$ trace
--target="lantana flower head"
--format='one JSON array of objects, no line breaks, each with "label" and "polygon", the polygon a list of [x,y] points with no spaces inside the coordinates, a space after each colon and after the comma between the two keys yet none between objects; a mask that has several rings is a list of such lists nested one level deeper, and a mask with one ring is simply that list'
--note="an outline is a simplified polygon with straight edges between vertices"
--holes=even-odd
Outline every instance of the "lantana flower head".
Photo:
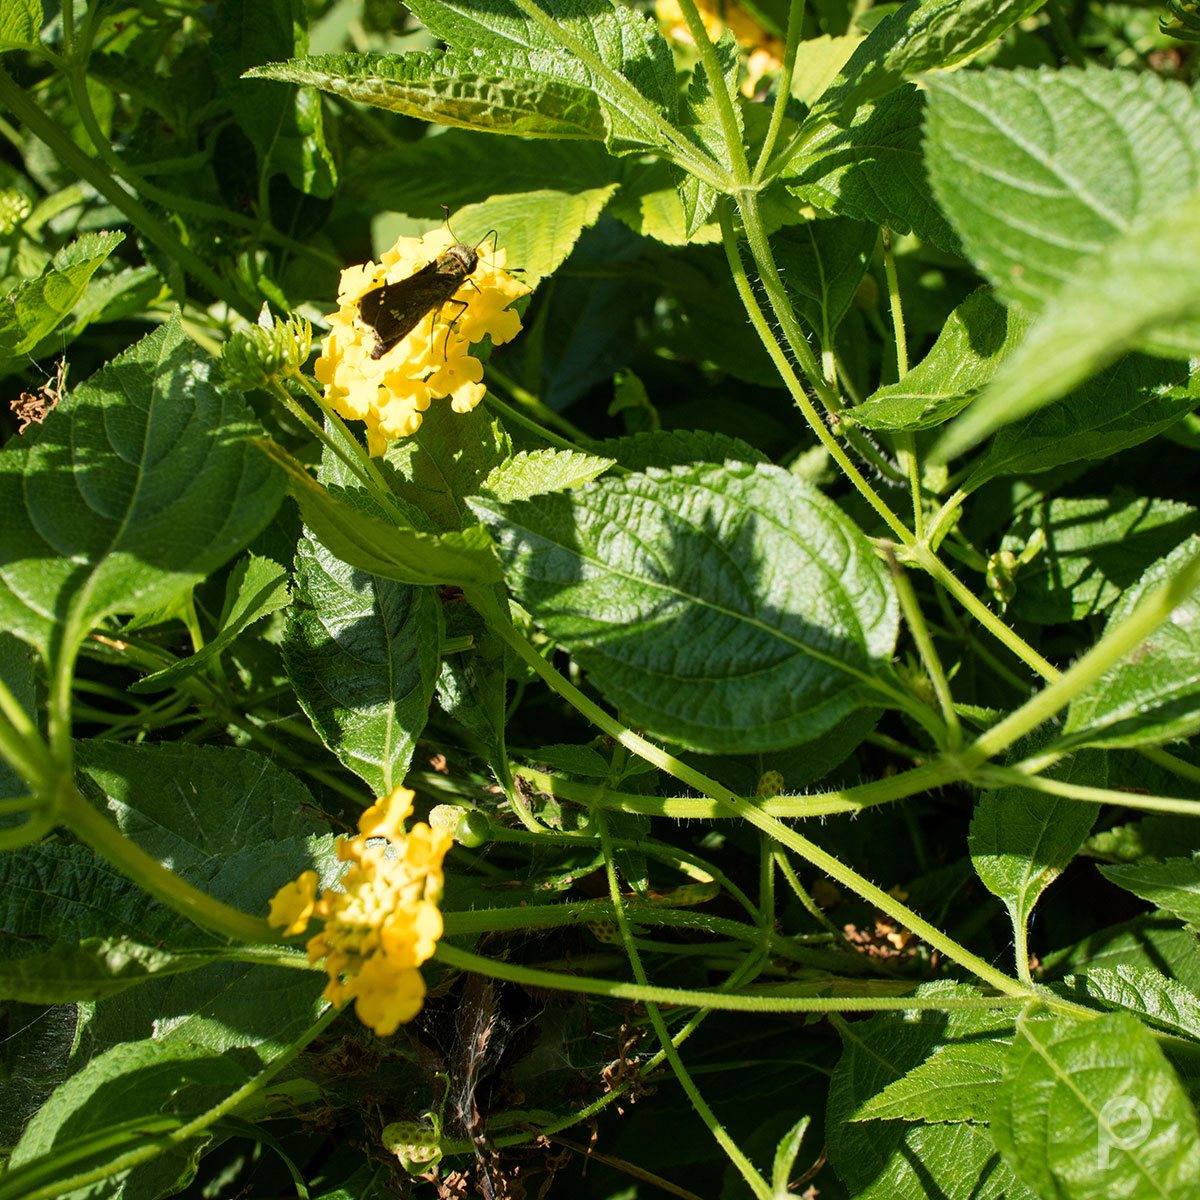
[{"label": "lantana flower head", "polygon": [[336,312],[314,368],[316,378],[325,388],[326,400],[340,416],[366,422],[369,452],[381,455],[389,441],[415,433],[430,402],[449,396],[454,412],[467,413],[479,404],[485,393],[482,363],[469,355],[470,346],[488,336],[496,346],[511,340],[522,327],[519,315],[507,307],[531,289],[505,271],[506,252],[487,243],[476,247],[477,265],[445,304],[423,315],[405,336],[378,358],[370,357],[378,343],[376,333],[360,314],[360,302],[365,294],[383,285],[403,282],[455,244],[454,234],[444,228],[419,238],[401,237],[379,261],[349,267],[342,271]]},{"label": "lantana flower head", "polygon": [[338,858],[350,864],[338,884],[316,897],[317,875],[310,871],[282,887],[271,901],[269,922],[291,936],[304,932],[313,917],[324,925],[306,944],[310,962],[323,961],[329,980],[323,995],[338,1006],[353,998],[358,1017],[383,1037],[417,1016],[426,990],[418,967],[432,956],[444,928],[438,904],[444,880],[442,861],[453,840],[449,831],[418,822],[405,832],[404,823],[412,811],[413,791],[399,786],[360,815],[358,836],[338,840]]}]

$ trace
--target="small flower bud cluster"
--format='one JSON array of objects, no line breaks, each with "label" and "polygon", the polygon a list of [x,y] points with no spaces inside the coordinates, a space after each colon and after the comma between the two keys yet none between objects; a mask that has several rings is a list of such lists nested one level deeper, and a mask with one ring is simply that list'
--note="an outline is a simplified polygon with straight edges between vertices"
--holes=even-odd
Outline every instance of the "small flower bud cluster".
[{"label": "small flower bud cluster", "polygon": [[304,365],[310,353],[312,340],[311,324],[304,318],[293,316],[285,321],[276,321],[264,307],[256,326],[236,331],[223,348],[221,362],[224,376],[231,387],[243,391],[266,387],[273,379],[299,371]]},{"label": "small flower bud cluster", "polygon": [[14,233],[22,222],[28,217],[31,211],[31,202],[22,192],[15,188],[0,190],[0,236],[8,236]]}]

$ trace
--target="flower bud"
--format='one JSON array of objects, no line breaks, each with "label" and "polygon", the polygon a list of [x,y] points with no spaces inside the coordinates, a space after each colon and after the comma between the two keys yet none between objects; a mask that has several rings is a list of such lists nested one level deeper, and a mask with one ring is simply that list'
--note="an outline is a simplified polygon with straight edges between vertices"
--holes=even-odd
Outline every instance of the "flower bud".
[{"label": "flower bud", "polygon": [[242,391],[266,387],[273,378],[297,372],[303,367],[309,355],[312,339],[311,325],[306,319],[292,315],[287,321],[276,321],[264,306],[256,326],[236,331],[223,348],[221,363],[227,382],[236,389]]}]

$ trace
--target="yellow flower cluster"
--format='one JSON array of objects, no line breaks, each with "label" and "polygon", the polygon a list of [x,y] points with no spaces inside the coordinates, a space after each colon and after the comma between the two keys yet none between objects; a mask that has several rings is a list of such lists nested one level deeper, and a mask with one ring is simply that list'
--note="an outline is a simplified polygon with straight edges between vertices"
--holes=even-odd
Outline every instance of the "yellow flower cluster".
[{"label": "yellow flower cluster", "polygon": [[[782,40],[770,34],[748,13],[731,0],[697,0],[697,9],[710,38],[716,42],[727,27],[742,48],[748,52],[746,68],[747,74],[741,86],[742,93],[749,97],[754,95],[761,80],[781,66],[784,47]],[[678,42],[689,44],[693,41],[678,0],[656,0],[655,13],[667,36]]]},{"label": "yellow flower cluster", "polygon": [[[467,413],[479,404],[485,393],[482,363],[468,354],[470,346],[488,335],[496,346],[512,339],[522,328],[519,316],[507,306],[531,290],[504,270],[507,253],[486,246],[477,247],[478,264],[449,300],[422,316],[412,330],[378,358],[370,357],[377,344],[375,331],[362,319],[358,303],[372,289],[406,280],[454,244],[454,236],[444,228],[421,238],[402,238],[375,263],[371,262],[342,270],[338,297],[339,311],[330,317],[331,331],[324,340],[313,373],[324,386],[326,400],[341,417],[365,421],[370,454],[382,454],[389,441],[415,433],[431,400],[450,397],[454,412]],[[448,323],[437,320],[447,305],[456,313]]]},{"label": "yellow flower cluster", "polygon": [[359,837],[338,839],[338,857],[351,864],[336,888],[327,889],[317,898],[317,873],[308,870],[278,891],[270,903],[269,923],[291,937],[305,932],[312,917],[324,921],[324,928],[306,943],[310,962],[323,960],[329,980],[323,995],[339,1007],[353,997],[357,1016],[378,1034],[386,1037],[418,1014],[426,990],[418,967],[432,956],[444,926],[437,903],[443,884],[442,861],[453,840],[449,831],[417,823],[406,834],[402,824],[412,812],[413,792],[400,786],[365,811],[358,822]]}]

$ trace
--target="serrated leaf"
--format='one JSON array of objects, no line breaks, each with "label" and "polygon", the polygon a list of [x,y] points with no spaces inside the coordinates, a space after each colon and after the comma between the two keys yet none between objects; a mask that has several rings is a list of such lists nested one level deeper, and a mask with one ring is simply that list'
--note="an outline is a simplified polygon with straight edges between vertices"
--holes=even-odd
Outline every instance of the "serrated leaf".
[{"label": "serrated leaf", "polygon": [[893,91],[903,80],[934,68],[951,66],[973,55],[1040,6],[1040,0],[911,0],[880,20],[845,63],[833,83],[813,105],[805,129],[829,118],[844,126],[852,120],[858,105]]},{"label": "serrated leaf", "polygon": [[345,563],[373,576],[418,585],[467,585],[499,582],[503,576],[490,538],[482,526],[437,535],[397,526],[339,498],[316,480],[283,449],[273,444],[265,446],[272,458],[287,470],[292,493],[314,538]]},{"label": "serrated leaf", "polygon": [[[390,442],[383,461],[392,469],[391,486],[400,499],[431,521],[434,528],[457,532],[474,521],[463,499],[475,493],[488,473],[506,461],[512,451],[511,441],[499,422],[482,406],[464,414],[455,413],[448,404],[432,405],[415,435]],[[326,485],[348,488],[354,482],[340,461],[327,453],[321,476]],[[371,510],[380,516],[378,507]]]},{"label": "serrated leaf", "polygon": [[547,449],[520,452],[492,470],[483,481],[481,490],[501,501],[524,500],[543,493],[565,490],[593,480],[614,464],[615,460],[569,451]]},{"label": "serrated leaf", "polygon": [[80,387],[41,425],[11,442],[0,457],[0,616],[7,627],[46,652],[57,628],[69,622],[79,638],[107,615],[154,611],[197,583],[230,558],[270,520],[280,501],[282,479],[251,443],[257,428],[240,398],[210,383],[210,365],[183,335],[177,316],[113,361]]},{"label": "serrated leaf", "polygon": [[[1060,875],[1090,833],[1100,806],[1019,787],[1008,787],[984,793],[979,802],[970,826],[969,847],[976,871],[985,886],[1005,903],[1015,925],[1025,925],[1041,893]],[[1107,781],[1106,755],[1084,752],[1050,768],[1046,776],[1079,785],[1103,787]]]},{"label": "serrated leaf", "polygon": [[233,856],[255,846],[264,862],[272,856],[267,847],[325,832],[325,826],[311,817],[315,805],[308,789],[297,777],[258,753],[239,747],[199,746],[187,742],[135,745],[104,739],[80,741],[75,750],[80,790],[111,816],[123,834],[184,877],[198,882],[210,879]]},{"label": "serrated leaf", "polygon": [[922,150],[924,99],[914,86],[906,86],[860,108],[846,129],[831,123],[820,124],[806,136],[780,172],[789,192],[815,207],[877,226],[886,225],[900,233],[910,233],[950,253],[961,252],[956,236],[934,200],[926,172]]},{"label": "serrated leaf", "polygon": [[1048,624],[1081,620],[1110,606],[1135,582],[1152,562],[1166,554],[1200,526],[1200,513],[1185,504],[1135,495],[1129,488],[1119,487],[1109,497],[1058,497],[1023,511],[1001,543],[1001,549],[1019,553],[1039,528],[1045,536],[1045,545],[1033,562],[1019,568],[1016,595],[1007,610],[1019,619]]},{"label": "serrated leaf", "polygon": [[[552,180],[554,190],[568,197],[602,188],[623,178],[622,166],[598,144],[563,140],[514,138],[502,143],[503,153],[489,153],[497,144],[468,130],[449,128],[438,135],[390,149],[373,145],[349,155],[343,181],[344,192],[378,209],[443,220],[444,206],[452,211],[493,198],[498,201],[517,195],[534,194],[534,203]],[[507,245],[511,230],[498,224],[501,245]],[[558,230],[547,230],[544,235],[555,244],[562,239]],[[398,173],[406,178],[403,190],[396,187]],[[514,255],[509,261],[521,266],[525,264]],[[544,256],[540,251],[531,257],[541,262]]]},{"label": "serrated leaf", "polygon": [[120,232],[97,232],[85,234],[59,250],[40,276],[23,282],[0,302],[0,357],[21,360],[45,338],[80,301],[93,274],[126,236]]},{"label": "serrated leaf", "polygon": [[644,431],[617,438],[610,438],[596,447],[631,471],[643,471],[649,467],[665,468],[702,462],[735,461],[749,463],[768,463],[767,457],[743,440],[725,434],[703,430],[679,430]]},{"label": "serrated leaf", "polygon": [[345,98],[442,125],[534,137],[606,139],[608,132],[607,118],[596,96],[577,80],[553,77],[537,58],[494,53],[484,60],[470,54],[414,52],[400,56],[350,54],[309,56],[285,62],[268,63],[245,72],[247,78],[276,80],[310,86]]},{"label": "serrated leaf", "polygon": [[97,1000],[111,996],[153,978],[194,970],[223,960],[224,954],[219,946],[208,952],[179,953],[140,944],[125,938],[89,938],[76,945],[59,945],[43,953],[0,964],[0,1000],[45,1005]]},{"label": "serrated leaf", "polygon": [[1161,862],[1098,866],[1098,870],[1112,882],[1173,915],[1196,929],[1200,930],[1200,863],[1194,858],[1175,857]]},{"label": "serrated leaf", "polygon": [[1107,458],[1126,448],[1141,444],[1177,422],[1195,407],[1200,397],[1200,372],[1192,372],[1188,364],[1135,354],[1095,376],[1057,402],[1000,428],[985,450],[982,459],[963,486],[970,493],[997,476],[1042,472],[1066,463]]},{"label": "serrated leaf", "polygon": [[1200,1038],[1200,996],[1178,981],[1151,967],[1139,967],[1123,964],[1111,969],[1097,968],[1077,976],[1068,976],[1063,982],[1063,993],[1073,998],[1086,998],[1099,1001],[1106,1005],[1128,1010],[1145,1018],[1152,1024],[1169,1032],[1192,1038]]},{"label": "serrated leaf", "polygon": [[[932,1194],[950,1200],[1035,1200],[999,1157],[986,1131],[969,1122],[919,1123],[893,1119],[858,1123],[852,1117],[859,1107],[930,1058],[941,1046],[979,1036],[1004,1036],[1012,1021],[997,1013],[955,1011],[926,1013],[888,1014],[850,1023],[843,1029],[844,1051],[831,1080],[826,1118],[826,1136],[829,1159],[850,1196],[867,1200],[927,1200]],[[921,996],[976,994],[960,985],[941,983],[922,987]]]},{"label": "serrated leaf", "polygon": [[[1092,259],[1120,240],[1130,237],[1146,218],[1175,207],[1200,185],[1200,102],[1188,86],[1152,75],[1093,68],[1086,70],[983,70],[931,76],[926,150],[935,194],[958,232],[968,256],[992,282],[1001,297],[1039,311]],[[1124,282],[1105,301],[1103,328],[1124,321]],[[1190,290],[1180,263],[1166,275],[1179,286],[1157,291]]]},{"label": "serrated leaf", "polygon": [[[1078,268],[1075,276],[1057,293],[988,389],[942,437],[932,452],[941,460],[954,457],[996,429],[1054,401],[1130,351],[1141,349],[1184,359],[1200,347],[1200,189],[1109,246]],[[1163,288],[1164,277],[1179,281]]]},{"label": "serrated leaf", "polygon": [[[413,0],[412,11],[433,34],[462,53],[475,55],[485,62],[498,58],[514,75],[556,82],[595,95],[602,105],[607,125],[606,140],[615,153],[659,144],[663,135],[654,119],[640,106],[634,107],[624,89],[611,78],[615,74],[627,81],[653,112],[677,124],[678,109],[674,63],[668,47],[655,22],[631,8],[588,5],[574,0],[542,0],[537,22],[506,0]],[[591,70],[571,48],[575,45],[608,69],[604,72]]]},{"label": "serrated leaf", "polygon": [[574,654],[595,685],[632,722],[677,744],[708,753],[781,749],[829,731],[850,712],[882,703],[897,626],[896,602],[885,567],[857,528],[820,492],[772,466],[702,464],[604,479],[566,493],[508,504],[477,497],[471,507],[493,529],[511,590],[549,635]]},{"label": "serrated leaf", "polygon": [[810,1117],[805,1115],[784,1135],[777,1144],[772,1173],[772,1191],[775,1196],[780,1197],[789,1195],[788,1186],[803,1139],[811,1121]]},{"label": "serrated leaf", "polygon": [[791,301],[824,346],[832,346],[834,334],[854,300],[878,237],[878,231],[874,226],[846,219],[810,221],[778,231],[772,238],[772,247]]},{"label": "serrated leaf", "polygon": [[1062,1015],[1022,1017],[1005,1067],[1004,1078],[992,1115],[991,1134],[1012,1170],[1036,1195],[1074,1200],[1108,1200],[1113,1196],[1182,1198],[1200,1196],[1200,1136],[1193,1107],[1151,1033],[1129,1015],[1117,1014],[1092,1020],[1075,1020]]},{"label": "serrated leaf", "polygon": [[442,633],[441,607],[434,589],[374,576],[345,564],[307,530],[297,546],[294,602],[285,627],[284,658],[297,698],[325,743],[347,767],[361,777],[377,796],[384,796],[402,780],[426,720],[439,670]]},{"label": "serrated leaf", "polygon": [[131,684],[128,690],[137,693],[157,692],[168,689],[200,670],[232,644],[243,631],[259,619],[286,606],[289,602],[287,571],[276,562],[250,554],[235,567],[228,580],[225,620],[219,632],[196,653]]},{"label": "serrated leaf", "polygon": [[447,640],[469,636],[472,644],[465,650],[443,655],[436,686],[437,701],[442,710],[481,741],[486,757],[502,752],[507,706],[506,648],[502,640],[469,605],[451,603],[444,607]]},{"label": "serrated leaf", "polygon": [[43,22],[43,12],[41,0],[7,0],[0,8],[0,49],[35,45],[38,41]]},{"label": "serrated leaf", "polygon": [[993,377],[1028,329],[1028,321],[1018,309],[1006,309],[993,299],[988,289],[980,288],[970,294],[950,315],[928,355],[897,383],[881,387],[850,413],[855,422],[872,429],[889,431],[930,429],[956,416]]},{"label": "serrated leaf", "polygon": [[[720,77],[711,80],[703,61],[694,69],[681,116],[680,132],[731,173],[734,168],[716,95],[719,88],[733,111],[739,140],[744,140],[745,124],[737,84],[740,62],[739,46],[733,34],[726,28],[713,46]],[[689,239],[711,218],[719,196],[716,190],[691,172],[678,170],[677,186],[684,213],[684,235]]]},{"label": "serrated leaf", "polygon": [[[1075,743],[1128,747],[1151,744],[1187,736],[1200,727],[1200,595],[1194,592],[1179,603],[1168,618],[1130,654],[1072,699],[1064,730]],[[1133,609],[1200,552],[1200,536],[1192,536],[1166,557],[1153,564],[1111,609],[1106,629],[1115,628]]]},{"label": "serrated leaf", "polygon": [[971,1040],[941,1046],[930,1057],[866,1101],[849,1118],[854,1121],[885,1120],[986,1123],[1001,1078],[1004,1060],[1009,1044],[1009,1039],[979,1040],[973,1033]]}]

